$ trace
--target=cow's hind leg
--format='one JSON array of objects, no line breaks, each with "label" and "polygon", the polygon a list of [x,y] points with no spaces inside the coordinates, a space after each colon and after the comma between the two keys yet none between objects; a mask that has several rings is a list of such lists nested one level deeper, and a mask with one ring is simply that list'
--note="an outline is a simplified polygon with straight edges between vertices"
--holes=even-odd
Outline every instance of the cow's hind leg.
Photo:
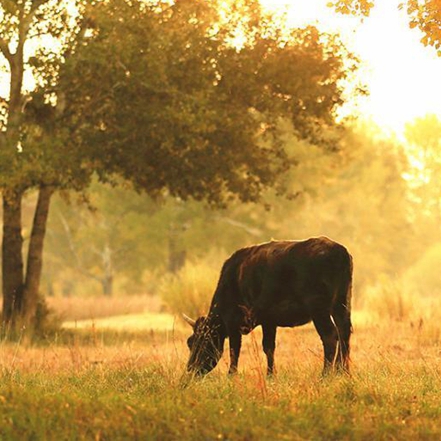
[{"label": "cow's hind leg", "polygon": [[276,326],[272,325],[264,324],[262,327],[263,334],[262,343],[264,352],[267,358],[267,375],[270,376],[274,373],[274,354],[275,350],[276,330]]},{"label": "cow's hind leg", "polygon": [[336,327],[331,319],[331,316],[327,314],[316,314],[313,318],[313,322],[316,329],[322,341],[324,350],[324,362],[323,375],[327,374],[329,371],[333,369],[335,361],[338,339],[338,333]]},{"label": "cow's hind leg", "polygon": [[350,340],[352,327],[349,309],[345,305],[341,304],[337,304],[334,309],[332,314],[335,324],[337,328],[339,341],[339,348],[336,362],[337,368],[349,373]]}]

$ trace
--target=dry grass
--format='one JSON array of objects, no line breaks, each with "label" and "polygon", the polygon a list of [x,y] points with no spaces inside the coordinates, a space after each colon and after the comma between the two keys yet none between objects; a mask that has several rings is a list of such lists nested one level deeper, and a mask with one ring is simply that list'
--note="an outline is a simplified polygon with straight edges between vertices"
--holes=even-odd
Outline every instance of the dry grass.
[{"label": "dry grass", "polygon": [[[51,372],[55,374],[65,371],[88,368],[99,364],[111,369],[134,363],[139,370],[156,363],[183,372],[188,352],[185,342],[187,337],[191,332],[176,318],[163,313],[146,315],[154,320],[146,329],[150,331],[142,334],[138,324],[139,316],[126,316],[123,330],[118,317],[95,323],[85,330],[94,336],[87,345],[83,345],[80,336],[71,340],[69,344],[53,342],[43,347],[29,345],[2,343],[0,347],[0,368],[4,370],[19,370],[25,372]],[[438,342],[437,332],[432,339],[433,329],[425,329],[426,325],[400,322],[385,322],[374,325],[363,323],[364,319],[360,314],[360,322],[355,322],[355,331],[352,338],[352,372],[356,377],[362,372],[381,369],[387,370],[425,368],[433,372],[441,372],[441,347]],[[290,329],[279,328],[277,338],[276,361],[279,375],[288,375],[294,371],[309,371],[319,376],[323,358],[321,342],[312,325],[307,325],[300,328]],[[265,372],[266,362],[261,347],[261,331],[259,327],[248,336],[244,336],[240,364],[240,370],[244,376],[252,376]],[[225,375],[228,369],[228,342],[223,357],[213,375]],[[160,329],[164,319],[174,320],[174,325],[171,329]],[[111,342],[104,338],[109,331],[115,340]],[[133,327],[129,324],[133,317]],[[155,322],[159,326],[155,331]]]},{"label": "dry grass", "polygon": [[[124,359],[123,348],[137,351],[141,365],[143,360],[148,364],[152,361],[144,354],[150,354],[157,361],[162,358],[157,354],[166,354],[172,348],[177,358],[171,364],[184,366],[188,351],[185,344],[186,337],[192,332],[179,316],[159,311],[163,309],[160,300],[148,296],[140,298],[98,298],[98,306],[88,299],[50,299],[50,305],[58,312],[69,318],[65,327],[94,335],[94,346],[82,348],[78,343],[75,348],[88,354],[87,359],[91,359],[94,351],[115,352]],[[367,311],[356,311],[353,315],[353,319],[355,331],[352,337],[352,368],[355,374],[360,366],[363,369],[373,365],[436,365],[441,354],[441,322],[426,320],[409,320],[399,321],[387,319],[379,320],[377,315],[372,316]],[[288,370],[299,365],[316,370],[320,370],[322,361],[322,346],[314,327],[310,324],[302,327],[292,329],[278,328],[276,360],[280,370]],[[7,366],[10,359],[9,352],[28,354],[20,358],[24,360],[38,360],[38,354],[60,353],[54,357],[65,366],[70,358],[63,355],[67,352],[71,353],[73,347],[58,346],[55,340],[48,348],[24,347],[20,345],[11,346],[5,342],[1,347],[0,366]],[[243,348],[241,358],[242,371],[264,369],[265,360],[261,347],[261,331],[258,327],[252,334],[243,337]],[[227,341],[225,353],[217,370],[226,373],[228,366]],[[113,343],[106,339],[101,338],[108,333],[116,338]],[[106,356],[107,361],[115,357]],[[147,339],[142,335],[148,335]]]},{"label": "dry grass", "polygon": [[160,312],[164,307],[162,301],[157,297],[145,295],[139,295],[137,296],[117,296],[109,297],[105,296],[85,297],[47,297],[47,303],[50,308],[65,321],[70,321],[92,319],[98,319],[98,318],[129,314],[137,314],[145,312]]},{"label": "dry grass", "polygon": [[185,341],[190,332],[178,324],[172,330],[140,332],[135,329],[139,315],[134,315],[134,330],[130,331],[130,316],[126,316],[125,333],[118,329],[119,319],[115,319],[113,331],[110,318],[103,327],[98,320],[93,327],[85,331],[90,337],[86,345],[79,330],[75,331],[68,343],[54,341],[42,347],[5,343],[0,344],[0,401],[0,439],[59,439],[240,440],[363,440],[367,439],[394,440],[441,440],[441,348],[438,337],[441,324],[409,321],[371,320],[368,313],[355,313],[352,345],[352,376],[321,378],[322,350],[319,338],[312,326],[278,330],[276,355],[277,375],[269,381],[265,376],[266,365],[261,346],[261,333],[259,329],[244,338],[238,376],[227,377],[228,355],[226,351],[218,367],[203,380],[192,380],[184,375],[188,351]]}]

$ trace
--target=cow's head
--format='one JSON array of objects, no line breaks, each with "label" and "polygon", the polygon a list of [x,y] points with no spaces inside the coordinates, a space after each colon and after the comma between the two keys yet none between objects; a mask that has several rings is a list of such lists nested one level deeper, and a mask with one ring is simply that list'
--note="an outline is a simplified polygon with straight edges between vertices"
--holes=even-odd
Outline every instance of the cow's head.
[{"label": "cow's head", "polygon": [[212,318],[201,317],[194,321],[185,315],[184,318],[193,328],[193,334],[188,338],[187,343],[190,351],[190,355],[187,366],[187,370],[197,375],[204,375],[210,372],[217,364],[222,355],[225,338],[222,331],[220,322]]}]

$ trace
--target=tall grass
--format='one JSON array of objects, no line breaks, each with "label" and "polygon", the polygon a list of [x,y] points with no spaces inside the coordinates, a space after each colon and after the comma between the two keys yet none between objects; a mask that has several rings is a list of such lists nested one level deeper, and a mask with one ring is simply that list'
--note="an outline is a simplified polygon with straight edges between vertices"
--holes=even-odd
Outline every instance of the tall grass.
[{"label": "tall grass", "polygon": [[[227,349],[216,369],[203,379],[194,379],[184,373],[189,351],[185,343],[187,333],[183,331],[169,333],[129,331],[115,335],[96,329],[91,330],[87,343],[79,330],[72,330],[71,339],[49,341],[40,346],[0,342],[0,439],[11,440],[177,440],[295,440],[441,440],[441,324],[438,300],[417,296],[404,286],[385,280],[365,296],[363,314],[355,310],[353,323],[351,375],[321,377],[323,358],[322,344],[313,326],[278,330],[276,354],[276,375],[269,380],[266,376],[266,360],[261,347],[262,334],[259,328],[244,337],[238,375],[227,376],[229,360]],[[175,293],[178,300],[169,299],[171,307],[194,314],[205,312],[217,282],[219,267],[214,264],[211,272],[194,263],[183,269],[179,278],[164,281],[164,293]],[[106,298],[96,306],[98,312],[106,309],[108,315],[120,315],[122,311],[138,313],[140,308],[160,311],[162,302],[146,299],[129,307]],[[87,299],[71,300],[71,317],[90,307]],[[67,306],[64,299],[57,306]]]},{"label": "tall grass", "polygon": [[174,312],[180,314],[184,313],[190,316],[195,317],[201,316],[207,312],[218,281],[221,265],[220,263],[212,263],[200,260],[195,262],[187,262],[183,268],[176,274],[168,274],[163,277],[159,286],[159,294],[169,308]]},{"label": "tall grass", "polygon": [[411,327],[403,323],[396,325],[384,322],[381,327],[357,328],[354,335],[352,376],[321,377],[322,358],[320,341],[313,327],[280,331],[276,356],[278,374],[269,381],[263,374],[264,366],[258,330],[245,338],[238,376],[227,377],[227,359],[223,359],[218,368],[202,380],[189,379],[183,374],[187,354],[184,339],[178,335],[173,341],[127,342],[113,346],[52,345],[44,348],[27,347],[2,343],[0,349],[0,439],[15,440],[139,439],[154,440],[367,440],[437,440],[441,438],[441,364],[438,347],[421,348]]}]

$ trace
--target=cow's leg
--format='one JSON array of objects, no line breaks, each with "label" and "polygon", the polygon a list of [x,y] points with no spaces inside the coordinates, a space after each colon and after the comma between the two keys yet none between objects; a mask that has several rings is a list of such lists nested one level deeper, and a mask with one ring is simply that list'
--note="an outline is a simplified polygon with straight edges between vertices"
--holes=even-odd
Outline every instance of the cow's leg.
[{"label": "cow's leg", "polygon": [[239,332],[232,332],[229,337],[230,355],[230,363],[229,374],[236,374],[237,370],[239,358],[241,348],[242,336]]},{"label": "cow's leg", "polygon": [[276,326],[272,325],[264,324],[266,325],[262,325],[263,336],[262,340],[263,350],[266,355],[267,359],[267,375],[269,376],[274,373],[274,356],[276,336]]},{"label": "cow's leg", "polygon": [[337,327],[339,342],[339,349],[336,362],[337,364],[337,368],[349,373],[350,339],[352,330],[351,318],[350,317],[350,312],[346,306],[342,304],[337,304],[334,309],[332,316]]},{"label": "cow's leg", "polygon": [[338,335],[337,330],[334,324],[331,319],[330,315],[324,314],[318,314],[313,317],[313,322],[318,333],[322,341],[324,350],[324,363],[323,374],[327,374],[333,367],[336,354],[337,345],[338,339]]}]

